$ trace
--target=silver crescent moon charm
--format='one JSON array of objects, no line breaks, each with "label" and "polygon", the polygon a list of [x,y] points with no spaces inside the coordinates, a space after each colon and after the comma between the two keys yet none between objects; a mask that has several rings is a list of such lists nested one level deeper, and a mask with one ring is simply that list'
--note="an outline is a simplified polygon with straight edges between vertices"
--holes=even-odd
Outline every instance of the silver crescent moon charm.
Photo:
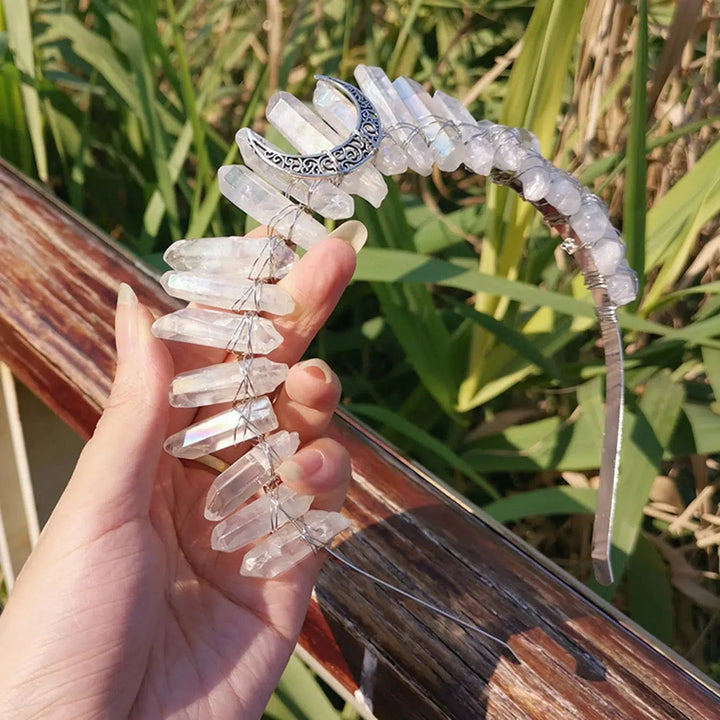
[{"label": "silver crescent moon charm", "polygon": [[318,178],[342,176],[358,168],[375,154],[382,135],[382,128],[379,115],[372,103],[360,90],[351,84],[338,79],[322,75],[316,75],[315,80],[322,79],[332,84],[350,99],[357,109],[358,119],[354,132],[346,141],[324,152],[307,155],[301,155],[285,153],[269,146],[263,137],[252,131],[248,132],[248,138],[258,157],[270,165],[293,176],[307,178]]}]

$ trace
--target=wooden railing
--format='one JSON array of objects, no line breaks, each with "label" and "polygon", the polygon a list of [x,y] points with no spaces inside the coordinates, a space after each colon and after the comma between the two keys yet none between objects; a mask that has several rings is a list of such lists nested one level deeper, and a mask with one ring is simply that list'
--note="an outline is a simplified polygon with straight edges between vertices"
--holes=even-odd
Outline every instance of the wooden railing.
[{"label": "wooden railing", "polygon": [[[370,572],[437,603],[509,642],[520,662],[485,639],[392,594],[332,562],[325,563],[300,641],[304,654],[334,687],[382,720],[458,718],[462,719],[694,718],[702,720],[720,716],[718,687],[478,510],[472,508],[427,473],[406,460],[347,415],[337,413],[331,434],[346,446],[353,460],[354,478],[345,509],[355,531],[337,551]],[[161,314],[176,306],[163,293],[152,273],[95,229],[5,165],[0,165],[0,359],[60,417],[84,437],[91,434],[108,392],[114,368],[113,315],[118,282],[130,282],[143,302]]]}]

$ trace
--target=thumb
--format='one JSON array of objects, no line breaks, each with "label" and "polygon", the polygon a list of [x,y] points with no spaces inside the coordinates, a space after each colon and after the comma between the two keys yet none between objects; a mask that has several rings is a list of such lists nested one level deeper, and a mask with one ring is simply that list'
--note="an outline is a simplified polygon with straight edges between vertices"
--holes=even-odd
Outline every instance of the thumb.
[{"label": "thumb", "polygon": [[152,315],[146,307],[139,303],[132,289],[123,282],[119,289],[115,323],[116,344],[118,361],[116,373],[110,396],[93,436],[84,449],[62,500],[78,509],[76,502],[89,511],[102,513],[113,526],[147,514],[158,462],[168,423],[168,388],[173,372],[173,363],[165,345],[151,334]]}]

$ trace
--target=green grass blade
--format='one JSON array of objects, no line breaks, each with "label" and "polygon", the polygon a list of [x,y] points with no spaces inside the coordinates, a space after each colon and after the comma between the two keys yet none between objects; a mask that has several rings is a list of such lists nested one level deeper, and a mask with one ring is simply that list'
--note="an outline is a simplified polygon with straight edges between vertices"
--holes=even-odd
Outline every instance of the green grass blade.
[{"label": "green grass blade", "polygon": [[43,182],[48,181],[48,162],[43,130],[43,122],[39,95],[36,86],[36,72],[34,54],[35,50],[32,36],[30,4],[27,0],[3,0],[4,19],[8,34],[9,45],[13,53],[16,65],[21,77],[21,84],[20,88],[23,100],[25,116],[34,154],[38,175]]},{"label": "green grass blade", "polygon": [[638,274],[640,298],[644,287],[645,268],[646,184],[647,173],[646,144],[648,43],[648,27],[647,0],[639,0],[637,41],[634,53],[634,67],[631,92],[631,110],[626,153],[627,162],[624,197],[623,231],[627,244],[627,255],[628,263]]},{"label": "green grass blade", "polygon": [[[582,318],[595,319],[595,309],[590,301],[578,299],[531,284],[481,273],[453,263],[405,251],[385,248],[365,248],[359,255],[354,279],[392,283],[431,283],[463,290],[473,293],[483,292],[505,297],[528,306],[538,307],[545,306],[563,314]],[[672,328],[620,311],[617,316],[622,329],[651,333],[670,338],[681,339],[711,347],[720,347],[720,342],[713,338],[720,332],[720,318],[713,318],[692,324],[684,328]]]},{"label": "green grass blade", "polygon": [[[334,708],[323,691],[312,671],[294,654],[290,660],[280,680],[276,690],[276,695],[286,709],[292,712],[292,717],[296,720],[339,720],[340,716],[338,711]],[[279,718],[286,717],[280,714]]]},{"label": "green grass blade", "polygon": [[411,441],[437,456],[448,468],[460,472],[468,477],[491,498],[496,499],[500,497],[498,491],[469,464],[461,456],[454,452],[445,444],[402,416],[387,409],[373,405],[354,403],[347,407],[353,413],[374,420],[395,430],[403,435]]},{"label": "green grass blade", "polygon": [[528,491],[508,496],[482,507],[486,512],[499,522],[508,523],[515,522],[531,516],[548,516],[566,514],[594,514],[597,493],[595,489],[562,486]]},{"label": "green grass blade", "polygon": [[521,332],[516,331],[510,326],[497,320],[491,316],[480,312],[458,301],[451,301],[452,306],[456,312],[472,322],[479,325],[496,337],[498,341],[514,351],[549,376],[562,384],[564,383],[563,375],[560,369],[550,358],[546,357],[538,347]]},{"label": "green grass blade", "polygon": [[664,450],[668,446],[681,413],[684,395],[682,386],[671,381],[669,372],[664,371],[654,376],[647,384],[639,405],[639,412],[629,418],[624,435],[624,449],[620,469],[613,532],[613,564],[615,583],[606,589],[597,589],[606,597],[612,597],[632,555],[642,526],[644,507],[648,499],[651,485],[660,471]]},{"label": "green grass blade", "polygon": [[674,615],[673,594],[665,561],[648,537],[641,533],[638,537],[634,552],[628,565],[628,587],[630,603],[630,617],[665,644],[671,645],[673,641],[673,621]]}]

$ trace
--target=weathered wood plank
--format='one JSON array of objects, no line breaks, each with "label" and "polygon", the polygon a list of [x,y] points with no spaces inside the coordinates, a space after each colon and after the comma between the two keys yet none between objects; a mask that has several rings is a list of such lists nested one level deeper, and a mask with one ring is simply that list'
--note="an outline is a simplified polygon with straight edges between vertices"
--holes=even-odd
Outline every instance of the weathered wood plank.
[{"label": "weathered wood plank", "polygon": [[[378,718],[559,718],[691,718],[699,720],[718,716],[718,688],[614,613],[600,608],[589,594],[490,521],[473,513],[424,473],[398,456],[382,440],[340,413],[331,431],[351,452],[355,477],[346,507],[355,527],[337,551],[367,570],[446,607],[508,641],[521,660],[519,664],[488,641],[391,594],[334,562],[325,564],[301,640],[302,646],[351,694],[361,685]],[[121,280],[132,283],[143,302],[161,313],[173,307],[150,274],[94,230],[6,168],[0,167],[0,261],[5,276],[0,288],[0,356],[15,373],[83,436],[91,433],[107,393],[114,364],[112,325],[116,286]]]}]

